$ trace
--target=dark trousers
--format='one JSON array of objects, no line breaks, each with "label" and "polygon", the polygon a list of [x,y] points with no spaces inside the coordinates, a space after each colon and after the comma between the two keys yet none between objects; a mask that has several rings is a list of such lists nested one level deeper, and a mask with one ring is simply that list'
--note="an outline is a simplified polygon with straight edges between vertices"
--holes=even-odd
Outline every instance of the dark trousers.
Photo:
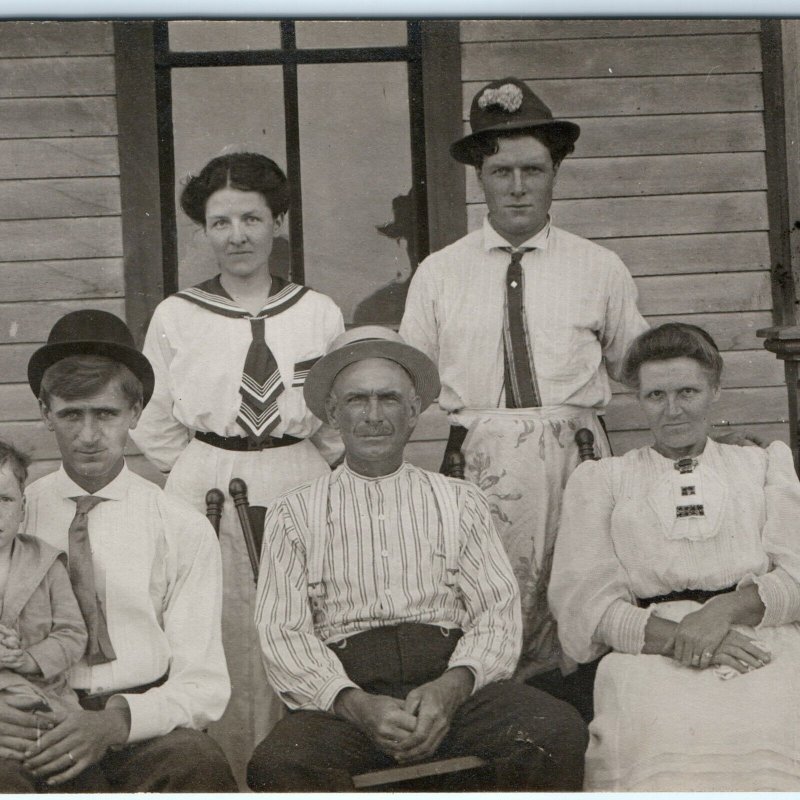
[{"label": "dark trousers", "polygon": [[[468,698],[453,717],[449,731],[434,758],[475,755],[494,762],[496,790],[578,791],[583,785],[583,756],[587,743],[586,727],[574,709],[541,691],[525,685],[505,681],[486,686]],[[378,750],[369,738],[352,724],[329,712],[297,711],[282,719],[254,752],[248,768],[248,786],[257,791],[353,791],[351,775],[394,766],[396,762]],[[443,635],[439,627],[406,624],[382,628],[348,638],[343,649],[334,649],[352,680],[368,692],[404,698],[408,691],[441,675],[461,634]]]},{"label": "dark trousers", "polygon": [[46,783],[33,777],[16,761],[0,758],[0,791],[21,793],[44,792],[76,793],[81,792],[237,792],[237,786],[225,757],[218,745],[205,733],[187,729],[177,729],[166,735],[107,752],[102,760],[71,781],[51,789]]},{"label": "dark trousers", "polygon": [[544,691],[553,696],[570,704],[576,709],[587,724],[591,722],[594,716],[593,701],[593,689],[595,676],[600,659],[585,664],[581,664],[575,672],[565,676],[558,669],[541,673],[526,680],[526,684]]}]

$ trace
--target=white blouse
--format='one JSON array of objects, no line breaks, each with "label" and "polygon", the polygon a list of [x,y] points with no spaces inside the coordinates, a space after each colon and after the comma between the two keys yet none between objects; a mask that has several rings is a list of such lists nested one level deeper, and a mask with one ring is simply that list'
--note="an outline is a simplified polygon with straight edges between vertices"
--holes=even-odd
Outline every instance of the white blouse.
[{"label": "white blouse", "polygon": [[[718,444],[709,439],[694,471],[695,482],[676,472],[675,462],[646,447],[621,456],[581,464],[569,479],[564,498],[549,590],[550,605],[558,622],[559,637],[566,652],[580,663],[592,660],[610,648],[620,652],[639,653],[644,645],[644,628],[652,610],[636,607],[636,600],[688,589],[712,590],[755,583],[766,609],[761,626],[772,626],[800,620],[800,484],[795,473],[790,450],[781,442],[773,442],[767,449]],[[681,498],[680,485],[693,485],[700,496]],[[700,517],[677,512],[684,505],[703,507]]]},{"label": "white blouse", "polygon": [[[156,381],[154,393],[131,437],[144,454],[163,471],[169,471],[196,431],[212,432],[222,436],[242,436],[247,434],[236,421],[241,403],[239,391],[244,363],[252,338],[250,319],[245,316],[232,317],[174,295],[161,302],[155,311],[148,330],[143,350],[153,366]],[[265,339],[277,362],[285,389],[276,400],[281,420],[272,433],[276,438],[286,434],[299,438],[308,438],[319,431],[321,423],[307,408],[303,396],[303,384],[310,364],[325,353],[330,342],[345,329],[341,312],[330,298],[309,289],[289,308],[265,317]]]}]

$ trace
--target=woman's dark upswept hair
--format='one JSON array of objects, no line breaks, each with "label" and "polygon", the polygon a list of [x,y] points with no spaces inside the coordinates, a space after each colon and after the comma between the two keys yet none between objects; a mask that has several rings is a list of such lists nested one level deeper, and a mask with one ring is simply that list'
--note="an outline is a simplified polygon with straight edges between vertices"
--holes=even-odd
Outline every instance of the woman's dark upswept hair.
[{"label": "woman's dark upswept hair", "polygon": [[187,216],[199,225],[204,226],[206,204],[210,196],[220,189],[230,188],[246,192],[258,192],[263,196],[274,218],[284,214],[288,208],[288,184],[286,176],[277,164],[269,158],[257,153],[239,152],[219,156],[208,162],[198,175],[189,178],[181,194],[180,203]]},{"label": "woman's dark upswept hair", "polygon": [[628,349],[623,362],[621,380],[626,385],[635,389],[639,388],[639,370],[644,363],[684,357],[695,360],[707,373],[713,386],[719,386],[723,366],[723,362],[716,344],[710,334],[698,326],[676,322],[668,322],[643,333],[632,342]]}]

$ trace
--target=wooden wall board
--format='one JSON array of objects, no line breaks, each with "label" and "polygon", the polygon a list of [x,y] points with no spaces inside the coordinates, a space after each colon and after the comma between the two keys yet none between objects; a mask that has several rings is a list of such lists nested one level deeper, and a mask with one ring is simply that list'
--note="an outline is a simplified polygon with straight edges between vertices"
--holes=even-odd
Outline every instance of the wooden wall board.
[{"label": "wooden wall board", "polygon": [[701,326],[711,334],[721,351],[736,350],[756,350],[763,346],[763,340],[756,336],[756,331],[763,327],[771,326],[772,316],[770,312],[748,312],[732,311],[723,313],[695,314],[672,314],[654,315],[646,317],[652,327],[667,321],[680,321]]},{"label": "wooden wall board", "polygon": [[[632,116],[724,112],[759,111],[763,109],[763,97],[760,75],[756,73],[715,74],[671,76],[578,78],[542,80],[534,73],[524,78],[529,86],[551,109],[557,117]],[[470,81],[462,84],[462,120],[468,120],[473,97],[485,86],[486,81]]]},{"label": "wooden wall board", "polygon": [[117,128],[114,97],[71,97],[67,98],[6,99],[0,100],[0,138],[33,138],[103,136],[116,134]]},{"label": "wooden wall board", "polygon": [[[578,235],[595,239],[623,237],[768,230],[766,192],[727,192],[725,193],[618,198],[608,198],[553,201],[551,212],[555,224]],[[481,225],[486,212],[486,206],[482,203],[468,205],[468,228],[474,230]]]},{"label": "wooden wall board", "polygon": [[[719,400],[712,409],[709,418],[713,424],[783,423],[788,421],[788,413],[785,387],[751,387],[747,388],[722,389]],[[647,424],[644,416],[634,395],[630,394],[615,395],[606,412],[606,422],[612,430],[634,430],[647,428]]]},{"label": "wooden wall board", "polygon": [[113,53],[111,23],[94,21],[6,21],[0,23],[0,52],[5,57],[53,57],[87,55],[108,55]]},{"label": "wooden wall board", "polygon": [[[0,58],[0,98],[84,96],[114,95],[114,85],[113,58],[109,56],[93,56],[89,57],[35,58]],[[6,55],[0,50],[0,56]]]},{"label": "wooden wall board", "polygon": [[0,281],[3,302],[108,297],[120,297],[124,295],[123,262],[118,258],[82,260],[58,260],[35,262],[12,262],[0,263]]},{"label": "wooden wall board", "polygon": [[39,419],[40,415],[37,401],[27,383],[2,383],[0,387],[0,422],[19,421],[34,421]]},{"label": "wooden wall board", "polygon": [[41,343],[27,343],[25,344],[0,344],[0,364],[2,368],[0,372],[0,384],[27,382],[27,364],[34,351],[39,347]]},{"label": "wooden wall board", "polygon": [[54,323],[64,314],[83,308],[91,308],[109,311],[124,319],[124,301],[120,299],[93,299],[89,300],[66,300],[11,303],[0,303],[0,344],[16,344],[45,342]]},{"label": "wooden wall board", "polygon": [[460,34],[462,42],[486,41],[505,41],[553,39],[618,38],[623,37],[731,33],[758,33],[760,20],[754,19],[599,19],[500,19],[463,20],[460,24]]},{"label": "wooden wall board", "polygon": [[119,179],[115,177],[78,177],[74,178],[52,178],[32,180],[0,180],[0,220],[49,219],[55,218],[111,216],[120,214],[120,200]]},{"label": "wooden wall board", "polygon": [[59,259],[73,259],[119,257],[123,256],[120,219],[116,217],[99,217],[94,218],[0,221],[0,265],[4,261],[29,261]]},{"label": "wooden wall board", "polygon": [[[749,424],[718,427],[714,430],[720,433],[734,432],[739,433],[751,433],[762,438],[765,442],[782,441],[788,445],[789,441],[789,433],[788,424],[782,423],[747,423]],[[640,430],[636,431],[627,431],[611,432],[609,437],[614,454],[621,455],[629,450],[639,447],[650,446],[653,442],[653,436],[649,430]]]},{"label": "wooden wall board", "polygon": [[[558,200],[590,198],[757,191],[767,190],[764,154],[758,152],[705,154],[566,159],[559,168],[554,189],[554,198]],[[467,201],[471,203],[483,202],[483,194],[475,170],[467,169]]]},{"label": "wooden wall board", "polygon": [[33,139],[12,139],[0,140],[0,179],[54,178],[65,177],[115,176],[119,174],[119,162],[116,136],[102,136],[100,137]]},{"label": "wooden wall board", "polygon": [[666,36],[635,38],[595,39],[590,46],[576,46],[574,41],[547,40],[514,42],[467,43],[462,45],[462,76],[464,80],[490,81],[504,75],[545,78],[704,74],[716,72],[737,73],[760,72],[762,64],[759,38],[757,34],[716,34],[712,35]]},{"label": "wooden wall board", "polygon": [[639,308],[643,315],[706,313],[728,311],[769,311],[772,306],[770,276],[767,271],[754,272],[654,276],[635,278],[639,293]]},{"label": "wooden wall board", "polygon": [[767,233],[762,231],[718,234],[697,234],[651,237],[634,237],[602,240],[598,243],[616,252],[634,276],[712,272],[729,272],[769,269],[770,265],[769,243]]}]

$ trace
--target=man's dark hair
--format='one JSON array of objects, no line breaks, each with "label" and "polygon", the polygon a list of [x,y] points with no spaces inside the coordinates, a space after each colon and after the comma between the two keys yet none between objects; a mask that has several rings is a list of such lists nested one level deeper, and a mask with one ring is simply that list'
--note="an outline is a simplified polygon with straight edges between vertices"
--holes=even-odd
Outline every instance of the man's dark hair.
[{"label": "man's dark hair", "polygon": [[208,162],[198,175],[189,178],[181,194],[180,203],[187,216],[199,225],[204,226],[206,219],[206,204],[210,196],[220,189],[230,188],[245,192],[256,192],[262,195],[274,218],[284,214],[288,208],[288,184],[286,176],[277,164],[269,158],[258,153],[242,152],[219,156]]},{"label": "man's dark hair", "polygon": [[543,126],[542,128],[518,129],[506,131],[490,131],[474,137],[466,146],[468,163],[477,168],[481,168],[485,159],[489,156],[497,154],[500,140],[528,137],[533,137],[547,147],[554,167],[558,167],[562,160],[574,151],[574,142],[559,133]]},{"label": "man's dark hair", "polygon": [[29,457],[17,449],[10,443],[0,440],[0,467],[10,466],[12,472],[19,485],[20,491],[24,491],[28,475],[28,469],[30,462]]},{"label": "man's dark hair", "polygon": [[118,380],[120,389],[132,408],[136,403],[143,404],[143,390],[142,383],[127,366],[106,356],[98,355],[74,355],[60,360],[47,369],[42,377],[39,400],[49,409],[51,396],[55,396],[63,400],[73,401],[92,396],[102,391],[114,380]]}]

